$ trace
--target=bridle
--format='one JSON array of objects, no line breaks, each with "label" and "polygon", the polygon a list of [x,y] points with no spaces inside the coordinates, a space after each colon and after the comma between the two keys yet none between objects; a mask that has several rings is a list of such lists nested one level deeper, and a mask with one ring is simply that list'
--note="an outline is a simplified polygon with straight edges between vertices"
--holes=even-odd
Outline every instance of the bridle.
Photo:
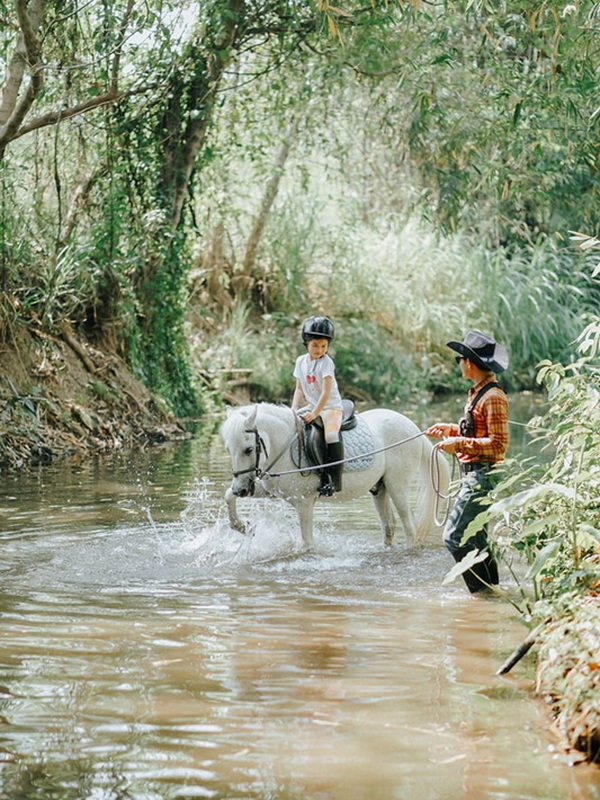
[{"label": "bridle", "polygon": [[265,443],[256,426],[249,430],[245,428],[244,433],[253,434],[255,439],[254,451],[256,460],[254,466],[243,470],[233,471],[232,472],[233,477],[236,478],[241,475],[247,474],[253,472],[258,479],[262,473],[259,464],[262,452],[268,459],[268,452]]},{"label": "bridle", "polygon": [[296,414],[294,414],[295,430],[293,434],[287,442],[279,452],[277,456],[270,461],[264,469],[259,468],[261,453],[263,453],[267,461],[269,457],[266,445],[256,426],[251,429],[245,429],[243,433],[253,434],[255,439],[255,444],[254,448],[256,458],[254,466],[246,469],[232,472],[233,478],[253,472],[256,479],[261,480],[262,477],[268,476],[270,471],[273,467],[287,451],[296,438],[300,438],[303,424]]}]

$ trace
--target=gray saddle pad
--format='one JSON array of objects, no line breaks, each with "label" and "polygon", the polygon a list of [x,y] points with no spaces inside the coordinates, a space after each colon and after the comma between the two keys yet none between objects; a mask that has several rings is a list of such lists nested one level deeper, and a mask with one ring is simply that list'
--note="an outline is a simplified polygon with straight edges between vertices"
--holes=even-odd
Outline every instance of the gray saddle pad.
[{"label": "gray saddle pad", "polygon": [[[345,471],[359,471],[367,469],[372,466],[374,459],[372,452],[375,448],[373,436],[370,429],[360,416],[357,416],[357,424],[355,428],[346,431],[342,431],[341,436],[344,446],[344,459],[353,458],[353,460],[344,463],[343,467]],[[303,468],[314,465],[308,462],[304,450],[299,457],[297,440],[291,446],[291,456],[296,468]]]}]

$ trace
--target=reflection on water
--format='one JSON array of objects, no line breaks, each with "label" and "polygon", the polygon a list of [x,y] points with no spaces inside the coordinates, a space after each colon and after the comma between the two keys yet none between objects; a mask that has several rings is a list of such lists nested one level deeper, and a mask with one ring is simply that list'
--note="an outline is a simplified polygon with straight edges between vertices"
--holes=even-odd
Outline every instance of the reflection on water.
[{"label": "reflection on water", "polygon": [[228,469],[218,439],[80,465],[53,466],[30,474],[3,476],[0,504],[2,561],[0,567],[0,799],[61,798],[100,800],[179,798],[247,798],[253,800],[402,800],[511,799],[590,800],[600,797],[600,773],[592,768],[568,768],[552,755],[543,706],[530,698],[531,664],[525,660],[505,679],[494,672],[525,634],[510,605],[467,595],[461,585],[441,586],[449,558],[437,542],[411,554],[399,543],[386,551],[369,500],[318,509],[315,555],[301,554],[298,524],[292,510],[276,502],[244,500],[243,513],[253,522],[253,534],[245,537],[228,529],[221,500]]}]

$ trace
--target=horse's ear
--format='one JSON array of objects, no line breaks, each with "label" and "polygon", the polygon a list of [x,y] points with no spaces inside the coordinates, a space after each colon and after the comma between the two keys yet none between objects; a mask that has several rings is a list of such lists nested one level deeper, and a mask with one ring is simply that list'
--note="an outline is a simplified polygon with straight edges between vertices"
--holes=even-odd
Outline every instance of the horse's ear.
[{"label": "horse's ear", "polygon": [[234,407],[230,406],[226,406],[226,417],[229,418],[235,411]]},{"label": "horse's ear", "polygon": [[251,427],[255,425],[256,421],[257,413],[258,409],[258,405],[254,405],[251,412],[248,416],[247,418],[246,425],[247,427]]}]

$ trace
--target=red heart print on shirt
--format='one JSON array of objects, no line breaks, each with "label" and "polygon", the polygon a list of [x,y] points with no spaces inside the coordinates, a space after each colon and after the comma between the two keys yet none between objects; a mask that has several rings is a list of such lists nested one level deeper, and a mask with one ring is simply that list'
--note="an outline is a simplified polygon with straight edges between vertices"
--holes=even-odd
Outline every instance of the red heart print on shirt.
[{"label": "red heart print on shirt", "polygon": [[311,384],[315,382],[316,381],[316,377],[313,375],[307,375],[307,379],[306,377],[307,383]]}]

